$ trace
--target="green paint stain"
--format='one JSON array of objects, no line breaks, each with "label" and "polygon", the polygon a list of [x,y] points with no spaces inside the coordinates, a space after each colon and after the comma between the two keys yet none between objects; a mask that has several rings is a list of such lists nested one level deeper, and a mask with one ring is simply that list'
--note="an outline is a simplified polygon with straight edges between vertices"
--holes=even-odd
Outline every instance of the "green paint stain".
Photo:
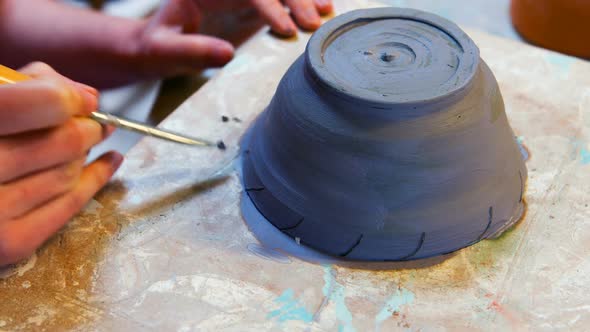
[{"label": "green paint stain", "polygon": [[495,243],[492,248],[492,249],[498,247],[498,244],[500,244],[500,249],[503,243],[505,243],[512,248],[512,245],[515,245],[514,240],[513,242],[512,236],[515,232],[519,225],[521,224],[522,220],[520,220],[513,225],[505,230],[498,236],[494,238],[489,238],[484,241],[480,242],[482,244],[486,244],[487,241],[494,243]]}]

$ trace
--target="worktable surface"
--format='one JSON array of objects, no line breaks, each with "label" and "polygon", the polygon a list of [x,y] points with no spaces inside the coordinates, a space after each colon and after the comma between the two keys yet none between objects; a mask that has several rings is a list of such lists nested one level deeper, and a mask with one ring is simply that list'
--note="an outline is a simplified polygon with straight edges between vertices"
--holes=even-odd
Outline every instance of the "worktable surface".
[{"label": "worktable surface", "polygon": [[[303,50],[309,36],[303,33],[295,40],[278,40],[263,30],[241,47],[236,58],[165,121],[161,127],[212,138],[223,138],[229,148],[225,152],[181,146],[146,138],[133,149],[113,182],[87,206],[86,210],[26,262],[0,271],[0,330],[48,330],[65,329],[111,331],[146,330],[260,331],[485,330],[581,330],[590,325],[590,266],[589,187],[590,153],[589,149],[590,119],[590,63],[479,32],[468,30],[499,82],[512,128],[530,152],[526,218],[498,239],[486,240],[440,260],[354,266],[326,261],[308,262],[274,249],[291,250],[295,245],[264,225],[247,225],[241,217],[240,202],[243,194],[237,170],[239,165],[239,140],[248,127],[269,102],[281,76]],[[338,12],[378,4],[352,0],[336,2]],[[221,122],[221,115],[240,118],[241,122]],[[268,246],[262,247],[252,231]]]}]

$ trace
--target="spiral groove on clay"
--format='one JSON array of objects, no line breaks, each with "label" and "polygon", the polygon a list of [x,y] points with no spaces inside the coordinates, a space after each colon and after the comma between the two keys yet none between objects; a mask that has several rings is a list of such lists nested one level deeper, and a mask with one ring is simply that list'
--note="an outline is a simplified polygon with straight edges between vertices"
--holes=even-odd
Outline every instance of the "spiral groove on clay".
[{"label": "spiral groove on clay", "polygon": [[308,47],[308,59],[313,70],[320,79],[337,90],[350,94],[362,99],[386,102],[414,102],[440,97],[469,84],[473,77],[474,69],[479,65],[479,53],[477,48],[465,34],[454,25],[450,26],[436,16],[413,10],[404,10],[404,15],[392,16],[387,11],[375,12],[375,17],[368,19],[360,14],[337,18],[328,23],[328,27],[313,36]]}]

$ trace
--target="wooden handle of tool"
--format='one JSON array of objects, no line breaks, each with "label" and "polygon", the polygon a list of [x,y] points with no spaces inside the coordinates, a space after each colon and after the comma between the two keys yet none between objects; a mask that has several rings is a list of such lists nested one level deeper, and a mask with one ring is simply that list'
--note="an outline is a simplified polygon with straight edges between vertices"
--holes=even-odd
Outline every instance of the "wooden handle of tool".
[{"label": "wooden handle of tool", "polygon": [[23,74],[4,66],[0,65],[0,84],[10,84],[15,83],[21,81],[29,80],[31,78],[28,76]]}]

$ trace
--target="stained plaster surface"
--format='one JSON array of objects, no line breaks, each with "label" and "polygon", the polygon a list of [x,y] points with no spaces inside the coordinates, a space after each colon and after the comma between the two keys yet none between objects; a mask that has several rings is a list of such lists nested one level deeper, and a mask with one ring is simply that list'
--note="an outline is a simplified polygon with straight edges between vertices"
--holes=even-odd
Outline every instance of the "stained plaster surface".
[{"label": "stained plaster surface", "polygon": [[[589,177],[590,165],[590,63],[467,29],[498,80],[513,130],[530,151],[526,218],[498,239],[483,241],[442,260],[414,263],[350,266],[320,258],[311,263],[283,252],[297,253],[297,249],[274,236],[271,228],[245,224],[240,214],[240,201],[243,194],[237,171],[238,143],[243,133],[270,100],[278,82],[292,61],[302,52],[309,36],[303,33],[295,40],[278,40],[264,30],[245,44],[232,62],[161,125],[165,128],[226,140],[227,152],[178,146],[148,138],[133,149],[115,180],[89,204],[85,211],[26,262],[0,271],[0,330],[48,330],[117,331],[142,330],[213,331],[309,331],[482,330],[582,330],[590,324],[587,295],[590,291]],[[356,1],[337,1],[337,12],[381,4]],[[221,115],[240,118],[242,122],[221,122]],[[265,243],[271,244],[264,248],[251,230]]]}]

